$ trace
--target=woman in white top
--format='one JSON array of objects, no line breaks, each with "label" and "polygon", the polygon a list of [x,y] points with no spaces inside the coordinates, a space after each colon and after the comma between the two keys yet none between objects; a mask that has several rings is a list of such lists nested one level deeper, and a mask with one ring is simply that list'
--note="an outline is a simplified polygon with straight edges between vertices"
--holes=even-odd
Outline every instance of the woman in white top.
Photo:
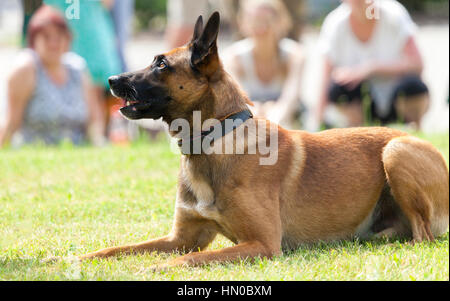
[{"label": "woman in white top", "polygon": [[416,26],[405,8],[395,0],[343,0],[342,4],[328,15],[323,25],[320,37],[320,47],[325,56],[325,64],[324,77],[319,110],[319,121],[323,121],[325,108],[329,102],[337,104],[348,120],[348,126],[358,126],[363,124],[363,103],[366,98],[370,112],[369,119],[384,124],[399,121],[412,123],[420,127],[420,121],[428,107],[428,89],[420,78],[423,68],[422,59],[414,37]]},{"label": "woman in white top", "polygon": [[303,51],[297,42],[285,38],[291,26],[291,20],[282,1],[268,0],[251,1],[242,1],[238,17],[240,29],[246,38],[231,45],[224,53],[225,68],[236,78],[255,105],[252,109],[255,115],[268,118],[273,121],[289,127],[293,121],[294,117],[300,106],[299,92],[300,80],[303,64]]}]

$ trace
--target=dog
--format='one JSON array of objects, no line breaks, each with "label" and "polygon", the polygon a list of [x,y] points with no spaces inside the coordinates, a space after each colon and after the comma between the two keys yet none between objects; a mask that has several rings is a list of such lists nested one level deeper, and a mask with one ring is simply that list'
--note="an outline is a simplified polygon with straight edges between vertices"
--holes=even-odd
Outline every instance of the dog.
[{"label": "dog", "polygon": [[[133,120],[145,118],[162,119],[169,124],[179,118],[186,120],[192,127],[194,110],[202,113],[202,122],[212,118],[224,120],[239,116],[244,122],[215,138],[214,145],[254,119],[271,126],[256,137],[269,139],[274,127],[277,133],[278,154],[276,164],[260,165],[261,154],[182,154],[178,183],[173,228],[167,236],[140,243],[109,248],[81,256],[80,259],[146,252],[177,252],[185,254],[167,263],[163,267],[186,265],[193,266],[249,258],[278,256],[284,250],[315,242],[374,237],[409,237],[413,242],[430,241],[447,231],[449,219],[449,173],[444,158],[431,144],[397,130],[379,127],[369,128],[334,129],[316,133],[286,130],[265,120],[254,118],[248,112],[249,100],[229,74],[224,71],[218,55],[217,42],[220,20],[219,13],[214,12],[204,27],[202,17],[198,17],[192,39],[187,45],[157,56],[149,67],[143,70],[114,76],[109,79],[112,93],[127,102],[121,111],[124,116]],[[203,251],[219,233],[234,242],[234,246],[218,250]],[[175,136],[178,132],[170,130],[170,134]]]}]

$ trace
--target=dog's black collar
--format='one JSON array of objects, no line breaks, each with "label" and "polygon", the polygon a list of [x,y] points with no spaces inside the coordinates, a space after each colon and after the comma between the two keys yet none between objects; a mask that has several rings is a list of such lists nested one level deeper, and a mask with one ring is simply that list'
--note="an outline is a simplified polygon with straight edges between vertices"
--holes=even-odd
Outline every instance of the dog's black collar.
[{"label": "dog's black collar", "polygon": [[[216,140],[221,138],[227,134],[233,131],[249,119],[253,118],[252,114],[249,110],[245,110],[237,113],[232,114],[224,118],[217,124],[213,126],[207,131],[203,131],[197,136],[189,136],[188,138],[184,138],[189,140],[188,148],[187,150],[183,142],[185,140],[182,138],[178,140],[178,145],[181,149],[181,152],[185,155],[196,154],[200,154],[203,142],[206,137],[209,141],[210,139],[210,144]],[[230,120],[234,123],[232,127],[225,127],[226,120]],[[220,125],[222,131],[213,131],[217,125]],[[200,143],[197,142],[200,140]]]}]

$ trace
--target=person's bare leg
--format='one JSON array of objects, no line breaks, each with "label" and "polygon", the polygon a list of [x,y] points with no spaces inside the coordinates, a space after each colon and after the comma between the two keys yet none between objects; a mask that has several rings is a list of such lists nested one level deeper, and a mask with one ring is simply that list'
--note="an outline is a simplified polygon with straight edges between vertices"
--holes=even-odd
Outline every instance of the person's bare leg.
[{"label": "person's bare leg", "polygon": [[97,86],[92,86],[89,93],[90,93],[91,103],[90,108],[91,112],[90,113],[91,123],[89,131],[89,136],[93,139],[92,143],[97,146],[100,146],[104,144],[106,139],[105,137],[106,131],[106,108],[104,96],[104,91],[103,87]]},{"label": "person's bare leg", "polygon": [[408,124],[411,124],[415,129],[419,130],[421,126],[421,121],[423,117],[429,108],[430,102],[429,93],[408,97],[402,96],[397,99],[396,104],[396,108],[399,119]]},{"label": "person's bare leg", "polygon": [[360,102],[355,101],[350,103],[342,105],[338,105],[337,107],[342,114],[347,118],[349,128],[350,127],[357,127],[363,125],[364,119],[363,117],[362,106],[361,102]]}]

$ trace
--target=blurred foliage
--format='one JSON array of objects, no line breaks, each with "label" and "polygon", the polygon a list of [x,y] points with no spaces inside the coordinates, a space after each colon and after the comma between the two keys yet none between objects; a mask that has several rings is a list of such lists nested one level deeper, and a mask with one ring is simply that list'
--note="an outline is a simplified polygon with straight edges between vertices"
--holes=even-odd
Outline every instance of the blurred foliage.
[{"label": "blurred foliage", "polygon": [[[139,30],[145,30],[154,25],[158,27],[165,24],[161,24],[161,19],[163,22],[166,18],[167,4],[167,0],[135,0],[135,13]],[[448,15],[448,0],[397,0],[400,2],[412,13],[423,13],[429,15]],[[333,1],[336,3],[331,3],[326,8],[321,6],[325,5],[315,2],[315,4],[322,8],[318,10],[321,12],[320,16],[324,17],[327,12],[339,4],[339,1]],[[320,21],[315,19],[319,16],[315,16],[316,18],[305,18],[314,23],[314,21],[321,23],[322,18],[319,17]],[[299,0],[289,1],[291,0],[286,0],[289,8],[289,2],[294,2]],[[328,1],[321,1],[326,4]],[[302,0],[306,3],[310,1]],[[156,27],[151,29],[157,29]]]},{"label": "blurred foliage", "polygon": [[440,5],[448,3],[448,0],[399,0],[399,2],[403,4],[409,10],[413,12],[415,11],[418,12],[423,12],[427,11],[427,7],[429,7],[435,5],[442,6]]},{"label": "blurred foliage", "polygon": [[166,14],[167,0],[135,0],[135,13],[139,28],[142,29],[147,29],[151,20],[156,17],[165,18]]}]

